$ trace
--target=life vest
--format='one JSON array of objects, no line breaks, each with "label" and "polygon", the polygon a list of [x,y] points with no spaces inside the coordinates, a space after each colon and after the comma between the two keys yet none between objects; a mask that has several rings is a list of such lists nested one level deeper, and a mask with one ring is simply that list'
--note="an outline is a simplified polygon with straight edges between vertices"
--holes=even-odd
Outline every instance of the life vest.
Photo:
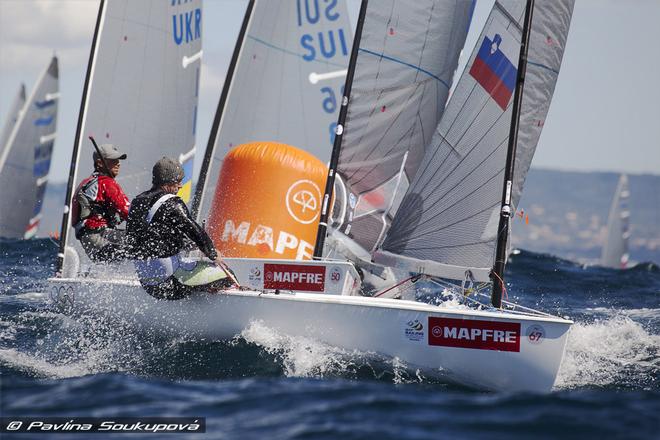
[{"label": "life vest", "polygon": [[78,206],[78,221],[73,225],[76,232],[76,237],[79,237],[86,225],[86,220],[95,217],[100,217],[104,219],[108,227],[115,228],[122,220],[118,213],[108,208],[105,204],[98,201],[99,183],[99,173],[95,172],[90,177],[83,181],[74,196]]}]

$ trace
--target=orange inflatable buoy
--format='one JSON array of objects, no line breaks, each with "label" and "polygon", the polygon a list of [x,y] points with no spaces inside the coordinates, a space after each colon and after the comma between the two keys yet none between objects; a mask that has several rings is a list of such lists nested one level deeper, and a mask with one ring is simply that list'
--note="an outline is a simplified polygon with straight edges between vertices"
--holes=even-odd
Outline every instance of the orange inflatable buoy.
[{"label": "orange inflatable buoy", "polygon": [[255,142],[237,146],[228,153],[224,160],[209,216],[208,229],[216,247],[223,256],[234,257],[292,259],[312,259],[323,195],[328,168],[314,155],[288,145],[272,142]]}]

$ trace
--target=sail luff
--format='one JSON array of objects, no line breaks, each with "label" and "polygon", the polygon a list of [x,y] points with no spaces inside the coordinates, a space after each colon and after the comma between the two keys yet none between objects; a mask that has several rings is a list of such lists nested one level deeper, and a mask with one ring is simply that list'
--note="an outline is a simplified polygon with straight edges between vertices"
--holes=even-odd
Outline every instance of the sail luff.
[{"label": "sail luff", "polygon": [[230,92],[236,67],[240,54],[243,49],[245,38],[256,0],[250,0],[246,10],[225,79],[209,136],[205,153],[196,186],[195,194],[192,207],[192,217],[199,221],[200,212],[206,196],[207,182],[207,178],[212,159],[215,153],[218,133],[222,124],[227,98]]},{"label": "sail luff", "polygon": [[336,132],[323,199],[316,241],[313,255],[316,260],[322,257],[327,230],[330,210],[330,200],[332,200],[335,177],[340,156],[344,130],[354,75],[355,69],[366,12],[368,5],[368,0],[362,0],[353,43],[346,80],[344,87],[344,95],[342,100],[336,128]]},{"label": "sail luff", "polygon": [[498,228],[496,253],[492,279],[493,279],[491,302],[494,307],[501,308],[502,294],[504,287],[504,269],[506,264],[508,236],[510,227],[509,223],[512,212],[512,197],[513,180],[520,119],[520,110],[522,105],[523,89],[525,81],[529,45],[534,6],[534,0],[527,0],[525,14],[522,39],[518,63],[518,71],[509,136],[509,142],[506,159],[504,181],[501,203],[500,216]]},{"label": "sail luff", "polygon": [[94,67],[94,61],[97,55],[98,47],[98,38],[103,25],[103,19],[107,4],[105,0],[101,0],[92,41],[81,101],[73,149],[72,151],[71,162],[67,184],[64,210],[61,223],[60,234],[59,249],[57,257],[57,273],[60,274],[63,268],[65,255],[65,251],[69,238],[69,227],[72,197],[77,177],[77,165],[80,154],[80,147],[83,140],[83,136],[82,129],[84,122],[87,106],[87,101],[90,83]]},{"label": "sail luff", "polygon": [[2,156],[8,140],[19,117],[21,111],[24,111],[24,107],[26,102],[25,84],[21,84],[19,88],[18,92],[9,109],[5,123],[0,134],[0,156]]}]

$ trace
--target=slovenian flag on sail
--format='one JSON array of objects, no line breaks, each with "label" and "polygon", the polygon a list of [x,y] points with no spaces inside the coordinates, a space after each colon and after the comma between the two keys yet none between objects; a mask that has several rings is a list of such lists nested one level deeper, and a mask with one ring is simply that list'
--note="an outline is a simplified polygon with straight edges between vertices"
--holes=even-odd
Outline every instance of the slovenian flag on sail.
[{"label": "slovenian flag on sail", "polygon": [[484,88],[500,107],[505,110],[512,95],[515,87],[517,73],[517,69],[501,49],[502,37],[496,33],[492,40],[486,36],[483,41],[477,55],[469,72],[472,77]]}]

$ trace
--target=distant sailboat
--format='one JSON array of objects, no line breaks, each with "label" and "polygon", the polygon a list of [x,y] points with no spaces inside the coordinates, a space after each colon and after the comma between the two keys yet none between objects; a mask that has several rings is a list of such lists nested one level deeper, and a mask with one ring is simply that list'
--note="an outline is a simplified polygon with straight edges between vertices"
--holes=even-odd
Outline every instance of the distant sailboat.
[{"label": "distant sailboat", "polygon": [[58,85],[59,71],[57,58],[53,57],[37,82],[29,98],[20,111],[16,112],[20,102],[25,100],[23,86],[9,116],[19,115],[15,122],[7,121],[2,133],[2,142],[5,146],[0,146],[0,186],[3,190],[0,200],[0,236],[14,238],[33,238],[37,232],[40,220],[44,196],[46,189],[56,131],[59,91]]},{"label": "distant sailboat", "polygon": [[197,111],[202,50],[202,0],[173,1],[151,0],[101,0],[81,104],[66,198],[67,206],[62,222],[59,261],[63,272],[75,277],[79,267],[89,266],[90,262],[72,233],[68,208],[76,185],[92,171],[92,148],[87,136],[94,135],[99,143],[114,143],[129,154],[123,163],[117,180],[130,199],[151,186],[151,170],[155,162],[163,156],[178,157],[185,171],[182,190],[178,193],[185,201],[189,201],[191,193]]},{"label": "distant sailboat", "polygon": [[628,244],[630,235],[629,222],[630,214],[628,201],[630,193],[628,187],[628,179],[626,175],[622,174],[619,179],[609,212],[606,237],[601,256],[601,263],[603,266],[622,269],[627,267],[629,262],[629,246]]}]

